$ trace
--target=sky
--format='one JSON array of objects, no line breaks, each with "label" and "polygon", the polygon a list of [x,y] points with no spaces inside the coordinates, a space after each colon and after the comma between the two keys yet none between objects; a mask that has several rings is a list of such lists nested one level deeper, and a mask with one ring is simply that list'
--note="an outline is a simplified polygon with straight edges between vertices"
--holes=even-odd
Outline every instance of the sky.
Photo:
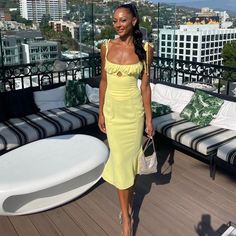
[{"label": "sky", "polygon": [[200,8],[202,7],[206,7],[222,9],[234,11],[236,11],[236,0],[151,0],[156,3],[158,2],[167,3],[174,3],[189,6]]}]

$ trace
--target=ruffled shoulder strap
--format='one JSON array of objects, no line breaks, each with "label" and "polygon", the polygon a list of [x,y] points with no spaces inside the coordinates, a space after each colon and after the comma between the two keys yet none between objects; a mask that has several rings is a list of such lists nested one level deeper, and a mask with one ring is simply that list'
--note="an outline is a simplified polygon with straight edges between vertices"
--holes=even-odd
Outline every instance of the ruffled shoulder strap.
[{"label": "ruffled shoulder strap", "polygon": [[107,60],[107,57],[109,46],[110,39],[109,39],[105,41],[106,52],[105,57]]},{"label": "ruffled shoulder strap", "polygon": [[146,61],[144,61],[144,66],[145,72],[149,77],[149,68],[148,70],[149,60],[148,62],[149,58],[149,47],[150,45],[153,49],[153,44],[149,43],[150,42],[145,42],[144,47],[145,52],[146,50]]}]

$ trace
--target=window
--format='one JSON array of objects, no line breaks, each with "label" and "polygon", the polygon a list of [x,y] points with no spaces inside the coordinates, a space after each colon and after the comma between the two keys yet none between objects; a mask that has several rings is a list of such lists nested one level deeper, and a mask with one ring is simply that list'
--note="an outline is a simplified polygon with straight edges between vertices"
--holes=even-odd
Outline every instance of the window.
[{"label": "window", "polygon": [[214,54],[214,60],[217,60],[218,59],[216,54],[215,56]]},{"label": "window", "polygon": [[219,43],[217,42],[215,42],[215,47],[218,47],[219,45]]},{"label": "window", "polygon": [[166,39],[166,35],[163,34],[162,36],[162,40],[165,40]]},{"label": "window", "polygon": [[162,41],[161,44],[161,46],[165,46],[165,41]]},{"label": "window", "polygon": [[178,39],[178,35],[175,35],[175,41],[179,40]]},{"label": "window", "polygon": [[221,42],[223,41],[219,42],[219,46],[222,47],[223,43]]},{"label": "window", "polygon": [[215,40],[219,40],[219,35],[215,35]]},{"label": "window", "polygon": [[170,53],[171,53],[171,48],[167,48],[167,52]]},{"label": "window", "polygon": [[197,50],[193,50],[193,55],[197,55]]},{"label": "window", "polygon": [[211,41],[214,41],[214,35],[211,35]]},{"label": "window", "polygon": [[183,56],[179,56],[179,60],[183,60]]},{"label": "window", "polygon": [[231,35],[229,34],[228,34],[227,37],[229,40]]},{"label": "window", "polygon": [[171,55],[169,54],[167,54],[167,58],[171,58]]},{"label": "window", "polygon": [[185,60],[190,61],[190,57],[188,56],[187,55]]},{"label": "window", "polygon": [[191,41],[191,35],[187,35],[187,41]]},{"label": "window", "polygon": [[206,61],[209,61],[209,56],[206,56]]},{"label": "window", "polygon": [[202,44],[202,49],[205,49],[205,43]]},{"label": "window", "polygon": [[177,47],[177,42],[175,42],[175,47]]},{"label": "window", "polygon": [[174,50],[176,55],[177,52],[177,49]]},{"label": "window", "polygon": [[183,49],[179,49],[179,54],[183,54],[184,50]]},{"label": "window", "polygon": [[212,55],[214,53],[214,49],[211,49],[210,52]]},{"label": "window", "polygon": [[210,35],[207,35],[207,40],[209,43],[210,39]]},{"label": "window", "polygon": [[184,41],[184,35],[180,35],[180,41]]},{"label": "window", "polygon": [[217,48],[213,51],[216,53],[218,53],[218,48]]},{"label": "window", "polygon": [[168,34],[167,39],[170,40],[171,40],[171,35]]},{"label": "window", "polygon": [[193,36],[193,40],[194,42],[198,42],[198,36]]},{"label": "window", "polygon": [[167,42],[167,46],[171,47],[171,42]]},{"label": "window", "polygon": [[186,55],[190,55],[190,50],[186,50]]},{"label": "window", "polygon": [[198,48],[198,44],[196,43],[194,43],[193,46],[193,48],[197,49]]},{"label": "window", "polygon": [[184,47],[184,43],[181,43],[179,44],[182,49]]},{"label": "window", "polygon": [[161,57],[165,58],[165,54],[161,54]]},{"label": "window", "polygon": [[227,38],[227,35],[225,33],[224,35],[224,40],[228,39]]},{"label": "window", "polygon": [[209,48],[210,47],[210,43],[206,43],[206,48]]},{"label": "window", "polygon": [[210,60],[213,61],[213,56],[210,56]]},{"label": "window", "polygon": [[205,61],[203,56],[202,58],[201,56],[201,62],[204,62]]},{"label": "window", "polygon": [[193,57],[192,60],[193,62],[197,62],[197,57]]},{"label": "window", "polygon": [[211,46],[212,47],[214,47],[214,43],[212,41]]},{"label": "window", "polygon": [[206,40],[206,36],[202,36],[202,41],[205,42]]},{"label": "window", "polygon": [[191,44],[190,43],[186,43],[186,48],[190,48],[191,46]]},{"label": "window", "polygon": [[209,55],[209,50],[206,50],[206,55]]},{"label": "window", "polygon": [[165,52],[165,48],[161,48],[161,52]]},{"label": "window", "polygon": [[205,51],[201,51],[201,55],[204,56],[205,55]]},{"label": "window", "polygon": [[220,38],[220,40],[223,40],[223,35],[221,33]]}]

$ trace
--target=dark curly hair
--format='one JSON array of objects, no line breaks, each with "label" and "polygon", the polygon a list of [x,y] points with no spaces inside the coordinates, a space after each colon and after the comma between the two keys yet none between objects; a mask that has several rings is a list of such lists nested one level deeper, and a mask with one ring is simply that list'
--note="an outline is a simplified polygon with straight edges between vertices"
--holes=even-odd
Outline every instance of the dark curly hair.
[{"label": "dark curly hair", "polygon": [[122,8],[128,9],[132,16],[137,18],[137,21],[134,27],[133,28],[133,41],[135,48],[135,52],[137,55],[140,61],[146,60],[146,53],[143,47],[143,42],[142,44],[143,39],[143,35],[141,31],[140,32],[139,23],[139,17],[137,9],[135,5],[131,3],[127,3],[129,4],[123,4],[117,7],[115,10]]}]

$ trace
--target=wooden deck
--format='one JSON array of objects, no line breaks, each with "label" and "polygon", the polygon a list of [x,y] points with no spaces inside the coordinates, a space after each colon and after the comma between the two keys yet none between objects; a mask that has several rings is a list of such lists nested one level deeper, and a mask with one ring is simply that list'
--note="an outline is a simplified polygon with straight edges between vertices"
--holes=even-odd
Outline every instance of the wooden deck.
[{"label": "wooden deck", "polygon": [[[146,236],[144,235],[167,236],[190,236],[194,235],[205,236],[212,236],[219,235],[223,225],[230,221],[236,222],[236,178],[218,169],[215,181],[209,178],[209,166],[178,151],[171,151],[168,144],[161,143],[158,152],[161,159],[158,166],[161,167],[161,173],[154,175],[143,177],[139,177],[137,181],[136,194],[134,203],[135,207],[135,235]],[[0,216],[0,236],[14,236],[18,235],[23,236],[80,236],[85,235],[96,236],[105,235],[120,236],[121,228],[118,222],[118,215],[119,211],[117,194],[115,188],[101,180],[96,186],[87,193],[75,200],[65,205],[51,210],[36,214],[21,216],[8,217]]]}]

